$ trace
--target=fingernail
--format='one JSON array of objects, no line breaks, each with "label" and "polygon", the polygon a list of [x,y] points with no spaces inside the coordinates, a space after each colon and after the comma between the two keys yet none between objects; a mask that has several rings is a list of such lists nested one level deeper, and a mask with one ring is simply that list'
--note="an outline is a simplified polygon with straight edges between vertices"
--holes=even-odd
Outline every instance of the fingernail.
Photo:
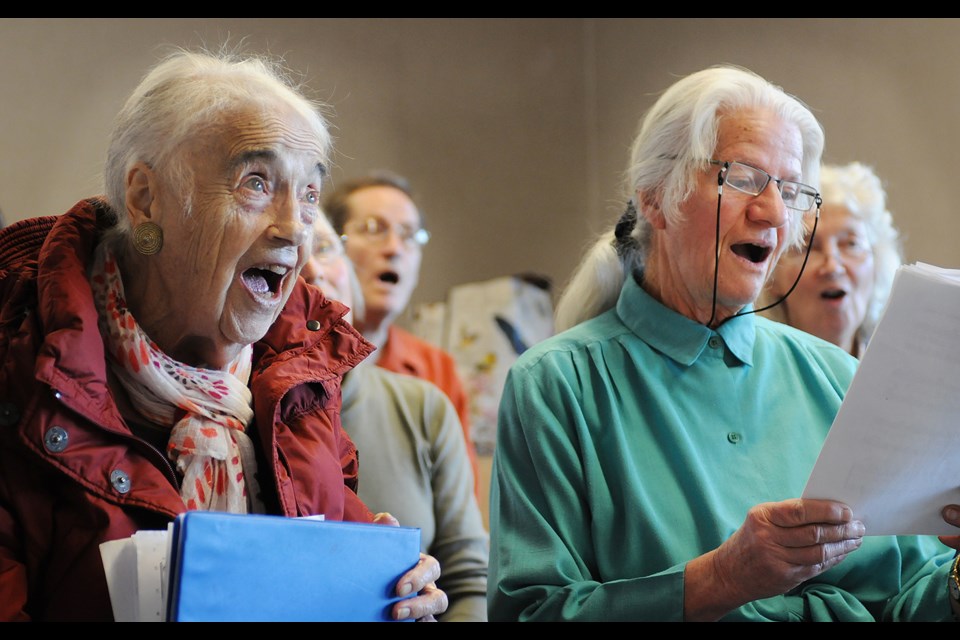
[{"label": "fingernail", "polygon": [[409,618],[411,613],[410,608],[404,607],[399,610],[398,614],[398,618],[400,620]]},{"label": "fingernail", "polygon": [[944,509],[944,514],[947,519],[954,520],[960,519],[960,510],[954,507],[948,507]]},{"label": "fingernail", "polygon": [[399,593],[401,597],[409,595],[412,591],[413,588],[411,583],[408,582],[401,585]]}]

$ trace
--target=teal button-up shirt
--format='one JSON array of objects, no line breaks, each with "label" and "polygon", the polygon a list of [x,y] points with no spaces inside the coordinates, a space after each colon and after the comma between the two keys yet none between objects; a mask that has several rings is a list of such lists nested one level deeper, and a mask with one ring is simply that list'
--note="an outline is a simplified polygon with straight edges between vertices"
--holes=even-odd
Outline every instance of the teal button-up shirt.
[{"label": "teal button-up shirt", "polygon": [[[714,331],[661,305],[629,277],[614,309],[530,348],[511,368],[501,402],[491,490],[491,550],[488,601],[490,620],[683,620],[683,574],[686,562],[720,545],[741,525],[748,510],[756,504],[799,497],[857,366],[857,360],[832,344],[755,314],[734,318]],[[946,577],[952,551],[931,537],[870,537],[840,565],[784,595],[750,603],[726,615],[727,620],[807,620],[950,619]]]}]

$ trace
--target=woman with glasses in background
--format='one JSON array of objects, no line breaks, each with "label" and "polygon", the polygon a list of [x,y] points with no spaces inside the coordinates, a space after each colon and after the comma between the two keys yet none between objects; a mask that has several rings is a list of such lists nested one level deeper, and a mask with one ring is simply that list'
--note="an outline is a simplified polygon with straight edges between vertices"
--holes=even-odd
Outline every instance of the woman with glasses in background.
[{"label": "woman with glasses in background", "polygon": [[[678,80],[645,115],[631,151],[625,212],[614,227],[594,243],[557,303],[558,334],[527,350],[511,368],[502,397],[491,488],[489,610],[490,620],[945,620],[960,606],[948,593],[952,554],[918,537],[870,536],[845,503],[799,498],[858,362],[839,347],[755,314],[754,303],[783,252],[802,243],[805,216],[816,217],[821,198],[815,189],[824,139],[821,125],[801,102],[751,72],[733,67],[713,67]],[[960,506],[944,508],[945,521],[960,526]],[[960,547],[960,536],[942,540]]]},{"label": "woman with glasses in background", "polygon": [[470,436],[469,401],[452,355],[394,324],[406,309],[418,281],[423,248],[430,239],[407,179],[390,172],[380,171],[338,182],[325,197],[323,207],[333,227],[342,236],[346,253],[353,265],[363,291],[364,317],[357,320],[356,328],[378,349],[368,358],[380,367],[433,382],[450,398],[459,416],[474,480],[474,491],[479,500],[479,469],[474,445]]},{"label": "woman with glasses in background", "polygon": [[770,317],[836,344],[856,357],[861,357],[888,298],[896,271],[903,261],[899,234],[886,207],[886,195],[879,177],[868,167],[858,162],[843,165],[826,165],[821,169],[820,188],[823,200],[822,212],[810,251],[810,256],[799,280],[807,243],[784,253],[764,294],[764,303],[779,299],[797,281],[796,287],[783,303],[764,312]]}]

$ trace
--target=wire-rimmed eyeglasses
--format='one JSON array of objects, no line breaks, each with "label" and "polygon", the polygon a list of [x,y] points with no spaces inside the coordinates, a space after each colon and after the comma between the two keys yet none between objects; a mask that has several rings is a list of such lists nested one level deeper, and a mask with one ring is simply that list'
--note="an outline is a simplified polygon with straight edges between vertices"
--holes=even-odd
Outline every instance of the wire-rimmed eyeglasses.
[{"label": "wire-rimmed eyeglasses", "polygon": [[781,195],[784,205],[791,209],[804,212],[808,211],[816,204],[817,190],[805,184],[775,177],[763,170],[745,163],[735,161],[725,162],[711,159],[710,164],[723,166],[725,170],[723,174],[724,183],[734,189],[752,196],[759,196],[766,188],[771,181],[775,183]]},{"label": "wire-rimmed eyeglasses", "polygon": [[361,220],[348,222],[354,231],[343,234],[341,238],[345,243],[352,235],[362,237],[372,242],[379,243],[385,242],[388,238],[391,230],[409,247],[421,247],[427,244],[430,238],[429,232],[423,228],[415,228],[408,225],[397,223],[392,224],[382,218],[371,216]]}]

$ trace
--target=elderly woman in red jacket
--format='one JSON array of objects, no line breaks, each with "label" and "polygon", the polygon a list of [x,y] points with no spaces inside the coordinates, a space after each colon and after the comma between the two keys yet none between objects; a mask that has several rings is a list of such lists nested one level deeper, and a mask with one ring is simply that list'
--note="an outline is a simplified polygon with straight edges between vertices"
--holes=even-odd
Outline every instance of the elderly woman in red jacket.
[{"label": "elderly woman in red jacket", "polygon": [[[179,52],[155,67],[135,90],[116,120],[106,163],[106,197],[83,200],[64,215],[23,221],[3,229],[0,239],[0,619],[110,619],[112,614],[98,544],[146,529],[158,529],[184,510],[324,516],[331,520],[380,521],[356,496],[357,452],[339,424],[340,378],[372,349],[341,317],[346,310],[298,277],[310,253],[310,240],[331,145],[326,125],[315,106],[286,81],[279,68],[262,59]],[[447,608],[447,596],[434,586],[440,570],[434,558],[422,555],[420,563],[397,581],[397,595],[418,594],[395,604],[393,618],[432,619]]]}]

